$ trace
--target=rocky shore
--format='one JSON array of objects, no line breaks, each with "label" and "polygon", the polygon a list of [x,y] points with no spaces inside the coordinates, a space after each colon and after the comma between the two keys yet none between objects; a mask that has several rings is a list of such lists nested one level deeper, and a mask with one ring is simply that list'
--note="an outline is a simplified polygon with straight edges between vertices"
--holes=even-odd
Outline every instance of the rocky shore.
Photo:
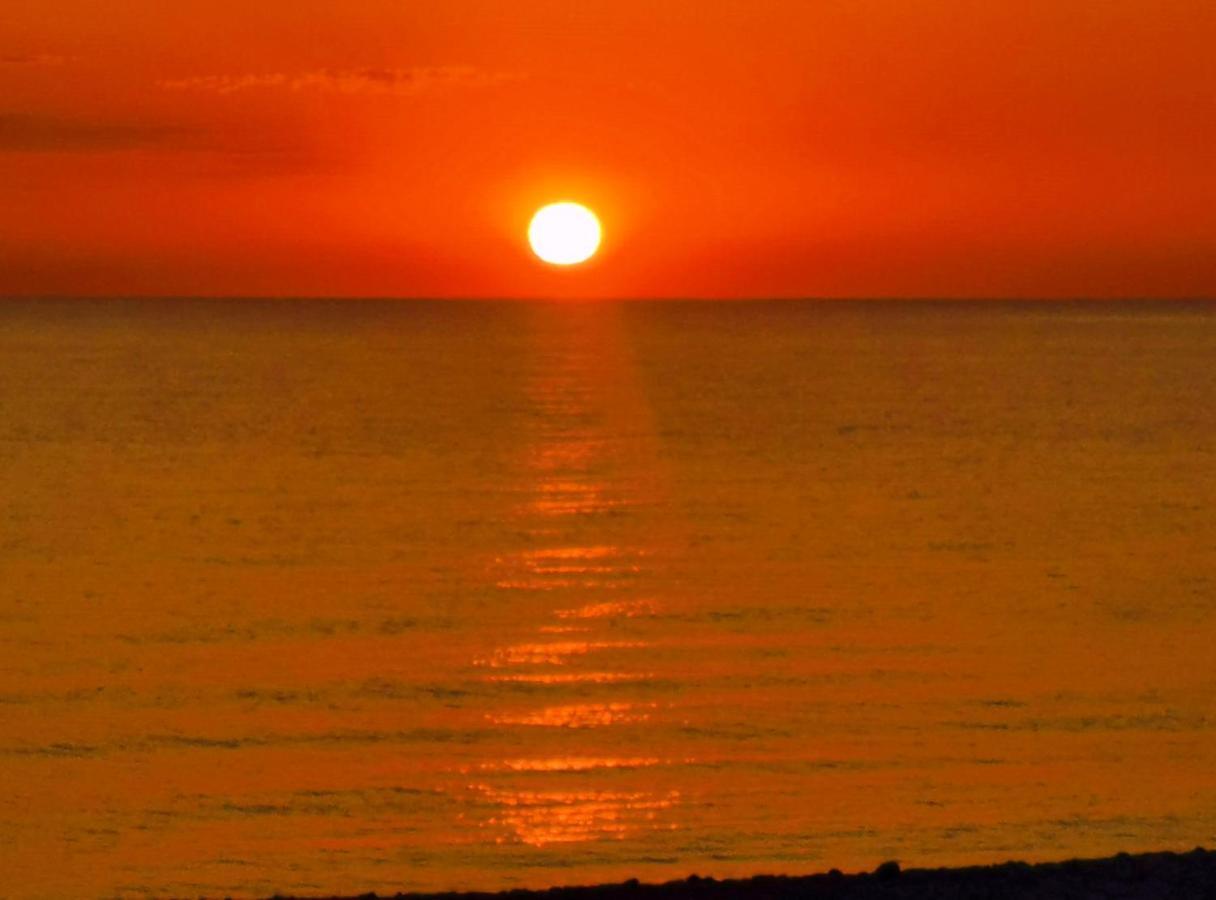
[{"label": "rocky shore", "polygon": [[[1000,865],[929,869],[902,869],[897,862],[886,862],[872,872],[845,874],[838,871],[806,876],[780,876],[762,875],[744,879],[720,880],[695,876],[661,884],[642,884],[635,880],[609,885],[555,888],[536,891],[518,890],[496,893],[396,894],[394,900],[872,900],[924,900],[939,898],[966,900],[1121,898],[1128,900],[1162,900],[1169,898],[1216,898],[1216,852],[1198,848],[1186,853],[1160,852],[1048,863],[1008,862]],[[378,895],[366,894],[345,900],[378,900]]]}]

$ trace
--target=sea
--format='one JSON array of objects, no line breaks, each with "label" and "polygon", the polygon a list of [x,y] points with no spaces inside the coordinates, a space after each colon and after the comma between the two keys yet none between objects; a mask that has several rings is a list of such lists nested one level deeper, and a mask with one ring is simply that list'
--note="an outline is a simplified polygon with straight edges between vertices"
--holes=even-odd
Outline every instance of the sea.
[{"label": "sea", "polygon": [[1216,303],[919,301],[585,302],[142,299],[0,301],[0,896],[10,898],[318,895],[505,888],[871,868],[888,859],[915,867],[1090,856],[1216,844]]}]

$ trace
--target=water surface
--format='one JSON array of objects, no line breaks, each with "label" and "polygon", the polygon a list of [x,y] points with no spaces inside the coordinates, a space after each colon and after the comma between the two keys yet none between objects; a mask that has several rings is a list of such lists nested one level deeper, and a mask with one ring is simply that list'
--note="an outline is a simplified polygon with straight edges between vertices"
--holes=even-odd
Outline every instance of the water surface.
[{"label": "water surface", "polygon": [[11,302],[0,305],[0,863],[6,896],[252,895],[469,888],[870,867],[887,858],[932,865],[1188,847],[1216,841],[1216,306],[1197,304],[533,304],[201,301]]}]

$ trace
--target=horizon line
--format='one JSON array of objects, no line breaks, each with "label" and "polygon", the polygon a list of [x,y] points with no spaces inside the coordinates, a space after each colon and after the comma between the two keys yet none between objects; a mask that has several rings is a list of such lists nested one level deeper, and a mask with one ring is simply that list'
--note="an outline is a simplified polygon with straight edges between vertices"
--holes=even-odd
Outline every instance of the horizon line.
[{"label": "horizon line", "polygon": [[755,296],[673,295],[600,296],[582,297],[530,295],[460,295],[332,294],[166,294],[138,293],[70,294],[0,294],[0,302],[146,301],[317,302],[540,303],[582,304],[605,303],[921,303],[1209,303],[1216,302],[1216,295],[1061,295],[799,295]]}]

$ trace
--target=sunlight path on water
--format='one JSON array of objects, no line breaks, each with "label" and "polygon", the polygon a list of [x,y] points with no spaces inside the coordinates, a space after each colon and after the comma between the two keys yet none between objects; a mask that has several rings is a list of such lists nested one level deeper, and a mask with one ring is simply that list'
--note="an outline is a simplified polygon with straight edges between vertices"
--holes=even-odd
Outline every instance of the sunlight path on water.
[{"label": "sunlight path on water", "polygon": [[[658,759],[594,754],[629,746],[606,730],[645,724],[659,703],[638,698],[637,685],[652,679],[652,660],[663,652],[646,625],[663,608],[653,594],[671,591],[661,575],[679,544],[673,522],[662,514],[667,505],[652,413],[647,407],[615,307],[580,305],[537,314],[535,355],[525,387],[529,426],[522,447],[521,500],[507,531],[524,536],[522,549],[495,557],[490,568],[495,585],[517,603],[521,595],[539,599],[548,615],[520,627],[534,629],[529,640],[498,646],[473,663],[497,670],[489,679],[555,686],[575,684],[600,685],[593,702],[571,704],[539,694],[517,709],[486,711],[486,718],[500,727],[518,727],[538,750],[546,746],[543,729],[581,730],[577,750],[484,764],[482,769],[510,774],[529,773],[528,778],[469,786],[495,807],[481,820],[498,841],[535,846],[643,838],[648,831],[677,829],[679,793],[632,774],[660,763]],[[595,668],[608,652],[620,662],[618,671],[604,672]],[[579,772],[579,784],[563,788],[560,777]],[[630,773],[630,790],[620,791],[622,769]]]}]

